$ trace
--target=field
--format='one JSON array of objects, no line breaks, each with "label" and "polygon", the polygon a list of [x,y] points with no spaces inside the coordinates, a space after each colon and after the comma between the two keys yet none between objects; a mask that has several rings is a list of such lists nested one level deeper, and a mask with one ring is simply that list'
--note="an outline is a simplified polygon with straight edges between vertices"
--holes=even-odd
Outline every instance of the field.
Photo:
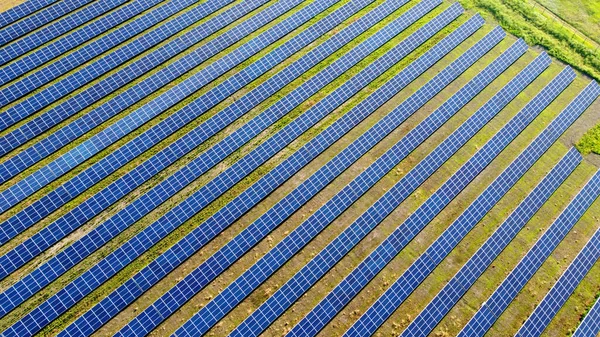
[{"label": "field", "polygon": [[[523,18],[518,0],[458,0],[468,11],[41,331],[40,336],[55,335],[472,16],[480,11],[488,23],[96,332],[96,337],[115,333],[501,22],[506,31],[525,38],[528,43],[546,47],[554,62],[331,270],[267,329],[263,336],[283,336],[562,70],[567,62],[579,71],[577,79],[547,108],[321,331],[320,336],[342,335],[359,317],[569,103],[593,78],[600,79],[600,55],[579,39],[566,40],[550,25],[540,29],[538,18]],[[478,95],[208,332],[209,337],[227,335],[541,52],[540,48],[532,48]],[[172,333],[517,40],[511,34],[200,292],[150,334],[159,337]],[[600,99],[544,155],[479,223],[376,333],[377,336],[398,335],[429,302],[570,148],[600,119]],[[303,113],[302,113],[449,6],[448,0],[327,86],[180,192],[0,320],[1,332]],[[598,159],[589,155],[436,328],[432,336],[455,336],[597,169]],[[0,290],[3,291],[270,106],[416,4],[413,0],[2,281]],[[488,336],[512,336],[600,225],[600,201],[596,201],[490,330]],[[0,255],[3,255],[353,22],[355,17],[326,34],[1,247]],[[343,0],[173,107],[67,173],[0,216],[3,222],[349,1]],[[569,336],[600,291],[600,263],[596,264],[560,311],[543,336]],[[305,3],[214,56],[182,77],[101,125],[0,186],[1,192],[306,5]],[[572,1],[538,0],[556,14],[596,41],[600,40],[598,29],[589,29],[589,22],[600,22],[600,10],[592,1],[579,0],[589,16],[562,9]],[[0,164],[142,80],[139,79],[64,121],[1,159]],[[600,152],[600,126],[586,135],[578,145],[582,152]],[[236,1],[159,45],[163,45],[242,1]],[[196,45],[201,46],[242,21],[241,19]],[[377,0],[355,16],[363,15],[385,1]],[[33,117],[22,121],[0,133],[1,137],[21,126]],[[174,58],[149,73],[152,74],[174,62]],[[85,86],[84,89],[109,76],[105,75]],[[0,11],[11,5],[0,0]]]},{"label": "field", "polygon": [[600,23],[600,5],[596,1],[590,0],[564,1],[566,0],[536,0],[554,14],[583,33],[586,36],[598,43],[600,43],[600,33],[593,27],[597,27]]}]

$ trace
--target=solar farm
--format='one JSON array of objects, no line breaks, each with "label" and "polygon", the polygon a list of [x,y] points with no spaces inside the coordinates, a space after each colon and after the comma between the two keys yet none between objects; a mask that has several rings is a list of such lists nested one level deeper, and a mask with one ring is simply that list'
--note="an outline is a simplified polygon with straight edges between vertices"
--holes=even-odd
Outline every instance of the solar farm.
[{"label": "solar farm", "polygon": [[572,145],[600,120],[600,85],[474,12],[450,0],[26,0],[0,13],[0,334],[4,336],[417,336],[600,336],[600,157],[581,155]]}]

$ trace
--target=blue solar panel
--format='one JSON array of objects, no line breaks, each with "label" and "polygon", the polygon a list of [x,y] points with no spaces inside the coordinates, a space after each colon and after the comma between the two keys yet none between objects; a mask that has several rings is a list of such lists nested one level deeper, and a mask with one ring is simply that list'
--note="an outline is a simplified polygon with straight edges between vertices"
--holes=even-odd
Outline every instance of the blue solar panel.
[{"label": "blue solar panel", "polygon": [[[41,314],[45,317],[43,322],[57,315],[56,302],[60,302],[63,309],[73,304],[98,285],[117,271],[119,265],[124,266],[165,235],[210,202],[209,198],[213,199],[217,197],[245,175],[249,173],[330,112],[345,101],[395,63],[419,44],[410,46],[416,41],[412,40],[407,43],[401,45],[402,49],[397,48],[391,53],[363,71],[352,80],[346,83],[326,99],[317,104],[307,113],[290,124],[279,133],[203,188],[148,228],[143,231],[119,249],[39,307],[23,319],[11,332],[23,332],[24,325],[30,329],[34,321],[39,322],[39,319],[30,320]],[[70,252],[74,258],[86,251],[93,251],[100,240],[110,233],[99,231],[87,236],[87,240],[83,240]],[[70,259],[66,257],[62,259],[58,256],[46,266],[52,270],[60,270],[64,264],[70,263]],[[121,217],[113,217],[114,221],[127,221],[132,217],[130,212]],[[37,283],[25,282],[23,291],[29,291],[29,287],[38,287]],[[152,204],[153,200],[151,195],[141,206]],[[292,102],[302,96],[291,93]],[[78,296],[71,296],[75,288]],[[193,167],[183,173],[194,171]],[[26,294],[19,292],[19,296]]]},{"label": "blue solar panel", "polygon": [[[19,75],[34,68],[51,59],[69,51],[87,41],[126,21],[159,3],[160,0],[130,2],[101,17],[103,11],[107,11],[123,2],[119,1],[109,5],[105,4],[93,10],[102,2],[98,2],[82,11],[76,23],[71,19],[68,25],[64,25],[60,31],[54,31],[51,35],[44,29],[28,35],[0,49],[0,66],[50,41],[54,36],[69,32],[16,62],[2,69],[0,73],[0,84],[4,84],[9,80],[16,78],[16,76],[5,80],[1,74],[10,68],[22,70]],[[79,24],[88,20],[92,21],[77,29],[72,28]],[[96,16],[100,16],[97,20],[91,20]],[[28,91],[34,89],[28,87]]]},{"label": "blue solar panel", "polygon": [[[515,336],[520,337],[524,336],[537,337],[541,335],[551,321],[598,259],[600,256],[600,230],[597,230],[590,240],[586,244],[559,279],[519,330]],[[597,335],[591,333],[587,336],[593,337]]]},{"label": "blue solar panel", "polygon": [[[536,243],[485,303],[459,334],[463,336],[472,336],[481,335],[487,331],[529,279],[572,227],[583,213],[595,199],[600,190],[598,186],[600,182],[600,174],[596,174],[591,180]],[[556,119],[545,131],[551,134],[558,129],[563,129],[562,125],[569,125],[593,102],[600,92],[600,88],[594,81],[571,103],[563,113],[567,117]]]},{"label": "blue solar panel", "polygon": [[[361,222],[361,231],[349,230],[341,235],[329,245],[314,259],[266,301],[231,334],[234,336],[246,336],[257,335],[265,329],[333,266],[359,241],[373,228]],[[494,79],[528,49],[524,41],[520,41],[485,69],[431,115],[422,122],[394,147],[405,149],[407,154],[428,137]],[[418,108],[414,101],[423,102],[417,95],[432,91],[431,87],[441,86],[448,83],[444,78],[447,72],[457,72],[457,69],[447,68],[423,87],[414,95],[399,106],[397,110],[404,111]],[[500,41],[504,34],[501,29],[497,28],[484,40],[480,41],[474,48],[485,48],[479,52],[475,59],[482,55],[481,51],[485,51]],[[386,164],[386,168],[379,173],[384,174],[398,162],[394,161]],[[463,69],[459,70],[457,75],[471,64],[465,64]],[[455,62],[462,63],[465,61],[460,59]],[[466,53],[461,57],[468,57]]]},{"label": "blue solar panel", "polygon": [[[58,18],[93,1],[91,0],[67,0],[65,1],[61,1],[53,5],[43,9],[19,21],[0,29],[0,45],[8,43],[40,27],[49,23],[51,23],[43,29],[55,26],[59,27],[63,24],[68,22],[72,18],[76,18],[79,12],[67,15],[66,17],[59,19]],[[51,24],[52,20],[57,20],[52,23]]]},{"label": "blue solar panel", "polygon": [[[514,118],[448,180],[414,213],[366,258],[305,317],[290,331],[290,335],[295,336],[315,335],[409,242],[473,179],[512,141],[533,117],[522,111]],[[389,190],[345,231],[350,238],[355,231],[359,233],[365,228],[372,228],[388,216],[404,199],[472,137],[494,116],[513,99],[550,64],[550,59],[546,54],[542,54],[523,70],[431,153]],[[326,255],[323,260],[330,259]]]},{"label": "blue solar panel", "polygon": [[[406,0],[392,0],[390,6],[383,6],[381,10],[360,20],[281,71],[216,115],[95,195],[0,259],[1,278],[15,270],[43,250],[55,243],[150,178],[159,171],[178,159],[239,117],[338,49],[401,5]],[[96,241],[96,248],[118,234],[134,222],[151,211],[241,146],[278,120],[304,99],[310,96],[362,59],[363,53],[353,53],[343,57],[331,69],[316,76],[296,91],[302,93],[295,95],[296,104],[285,105],[289,100],[282,100],[222,141],[187,167],[172,176],[121,212],[125,214],[137,214],[134,218],[116,216],[121,225],[102,225],[95,230],[103,235],[103,241]],[[269,69],[274,63],[307,45],[368,4],[372,0],[361,0],[347,4],[272,52],[279,57],[267,56],[247,67],[233,78],[249,79]],[[43,217],[51,206],[61,206],[57,200],[67,202],[65,195],[72,197],[79,191],[59,188],[34,204],[33,212],[19,214],[11,219],[16,228],[26,227],[37,216]],[[225,96],[219,85],[197,101],[203,103],[203,107],[192,104],[184,109],[205,109]],[[86,256],[77,249],[79,254],[68,259],[75,264]],[[78,179],[68,186],[84,189]],[[233,88],[227,80],[222,86],[226,88]],[[233,80],[233,83],[241,84],[241,80]],[[264,65],[265,61],[269,61],[272,65]],[[110,228],[106,234],[106,227]]]},{"label": "blue solar panel", "polygon": [[[281,38],[300,25],[340,0],[326,0],[310,4],[298,11],[295,15],[284,20],[196,73],[92,137],[7,189],[0,194],[0,210],[3,211],[10,208],[23,199],[131,132],[148,121],[170,108],[226,72]],[[128,161],[173,133],[205,111],[191,111],[182,109],[172,114],[162,121],[128,143],[124,147],[132,148],[133,153],[128,152],[116,159],[112,165],[106,165],[107,170],[121,161]],[[266,9],[254,18],[228,32],[238,33],[237,28],[241,28],[244,35],[275,19],[297,5],[301,0],[281,1]],[[206,57],[205,47],[213,48],[210,43],[196,50]],[[186,60],[187,56],[196,57],[197,53],[190,53],[180,60]],[[223,41],[217,39],[210,41],[219,43]],[[216,51],[209,49],[208,54],[212,54]],[[161,75],[161,71],[154,75]]]},{"label": "blue solar panel", "polygon": [[0,13],[0,28],[2,28],[37,11],[58,1],[59,0],[28,0],[16,6],[5,11]]},{"label": "blue solar panel", "polygon": [[[397,110],[367,132],[298,187],[211,257],[119,332],[120,335],[138,335],[149,331],[172,313],[251,248],[321,190],[409,116],[425,102],[412,100],[411,102],[416,104],[411,111]],[[167,265],[168,257],[172,256],[170,263],[183,261],[195,251],[176,253],[186,246],[175,247],[169,254],[163,255],[161,264],[153,263],[142,273],[136,275],[136,279],[159,278],[174,268]],[[405,81],[407,73],[413,79],[420,74],[408,69],[392,79],[394,86],[386,85],[352,110],[363,110],[368,109],[370,113],[382,104],[380,95],[394,96],[386,88],[394,88],[396,92],[406,85],[397,86],[398,80]],[[259,264],[269,263],[269,267],[261,267],[265,274],[247,276],[255,280],[253,284],[236,293],[235,298],[228,301],[231,308],[256,286],[285,261],[283,255],[272,259],[266,258],[261,260]],[[292,249],[289,241],[298,238],[297,233],[305,231],[299,229],[284,240],[288,243],[283,250],[288,258],[309,240],[293,241],[296,245]],[[197,242],[207,236],[197,231],[192,238]],[[121,287],[120,298],[127,294],[125,287]],[[433,49],[447,48],[448,43]],[[304,230],[313,231],[307,225],[303,225]],[[440,55],[438,51],[434,51],[429,55]],[[316,216],[307,222],[314,224]],[[248,272],[256,271],[256,265]],[[192,245],[199,249],[201,245],[196,244]],[[115,298],[112,293],[107,299]],[[279,245],[272,251],[278,251]],[[126,284],[131,289],[133,284]],[[375,100],[381,103],[374,105]],[[229,287],[226,292],[231,293]],[[106,310],[111,310],[110,305]]]},{"label": "blue solar panel", "polygon": [[597,336],[598,333],[600,333],[600,297],[594,304],[584,317],[580,324],[574,333],[572,337],[582,337]]},{"label": "blue solar panel", "polygon": [[[21,245],[0,259],[0,279],[8,274],[112,204],[201,143],[306,71],[349,41],[403,4],[406,0],[392,0],[377,11],[356,22],[336,36],[303,57],[215,116],[104,189]],[[302,101],[315,93],[384,42],[376,42],[375,37],[372,43],[366,43],[341,59],[331,68],[297,89],[293,105],[289,104],[290,99],[283,100],[223,141],[191,166],[163,183],[169,188],[158,187],[158,195],[152,194],[152,205],[156,207],[276,121]],[[41,199],[3,224],[6,234],[15,233],[30,226],[81,192],[94,181],[77,177]],[[289,54],[307,44],[357,11],[371,1],[359,1],[347,4],[323,21],[307,30],[272,53]],[[206,109],[225,97],[220,85],[198,100],[203,105],[192,104],[184,109]],[[251,74],[257,75],[269,67],[260,61],[248,67],[234,78],[251,78]],[[130,213],[137,214],[136,219],[128,219],[127,226],[152,210],[147,202],[142,202],[136,211],[126,210]],[[435,6],[432,2],[416,9],[422,11],[420,16]],[[231,89],[236,89],[227,80],[222,86]],[[101,177],[102,170],[86,176]],[[390,30],[399,32],[401,26],[397,25]],[[264,57],[272,63],[277,59],[273,57]],[[117,235],[120,231],[112,231],[111,237]],[[384,30],[378,37],[391,31]],[[100,162],[97,167],[107,166]],[[408,20],[402,27],[409,26]],[[238,80],[233,83],[242,84]]]},{"label": "blue solar panel", "polygon": [[[160,0],[152,0],[150,1],[137,1],[131,2],[100,18],[87,24],[79,29],[74,30],[63,36],[0,69],[0,85],[3,85],[47,62],[59,56],[68,57],[63,53],[68,53],[82,44],[148,9],[153,6],[160,3]],[[165,19],[192,4],[194,0],[172,0],[139,16],[81,48],[85,50],[86,58],[77,60],[69,56],[69,66],[60,69],[53,65],[54,71],[51,78],[27,81],[27,92],[10,95],[14,97],[23,96],[37,88],[36,83],[46,83],[52,79],[57,78],[65,72],[131,38]],[[6,46],[0,49],[0,64],[4,64],[24,54],[34,47],[30,46],[21,46],[30,38],[29,36],[17,42]],[[137,45],[141,52],[144,48],[144,45]],[[65,60],[59,62],[66,65]],[[38,76],[37,72],[30,76]],[[85,51],[78,51],[79,55]]]},{"label": "blue solar panel", "polygon": [[[444,232],[377,300],[360,318],[346,334],[348,336],[363,336],[372,335],[379,326],[397,309],[416,288],[456,246],[469,232],[528,170],[543,154],[552,143],[548,140],[543,146],[533,144],[512,162],[509,167],[482,192],[477,198]],[[524,124],[532,120],[556,98],[576,77],[573,70],[567,68],[562,72],[525,106],[521,112],[526,114],[529,118]],[[424,320],[420,325],[413,321],[403,334],[413,335],[420,334],[426,335],[430,332],[424,329],[429,323],[435,321],[435,316]],[[535,151],[534,147],[539,147],[540,151]]]},{"label": "blue solar panel", "polygon": [[[573,148],[552,170],[484,244],[453,278],[447,284],[415,319],[412,324],[416,324],[425,332],[435,327],[447,313],[458,301],[495,258],[538,210],[570,174],[581,161],[583,157]],[[373,332],[381,322],[377,319],[372,323],[362,316],[347,333],[346,336],[353,336],[366,331]],[[544,142],[549,141],[540,137],[538,142]],[[378,301],[376,306],[382,305],[384,301]],[[385,314],[389,316],[392,311]],[[371,309],[365,315],[370,314]]]},{"label": "blue solar panel", "polygon": [[[372,112],[375,108],[366,109],[369,105],[381,105],[385,101],[384,97],[378,96],[375,100],[370,95],[369,102],[365,101],[361,110],[355,110],[345,116],[279,166],[251,188],[223,209],[216,215],[181,241],[158,260],[135,277],[122,288],[110,295],[109,300],[103,301],[100,307],[93,309],[102,313],[104,304],[111,306],[106,308],[108,312],[119,311],[114,306],[133,299],[128,295],[121,298],[121,293],[128,293],[130,287],[138,296],[142,289],[146,289],[176,266],[175,262],[182,262],[196,249],[227,226],[283,182],[339,138]],[[354,86],[366,84],[399,59],[407,53],[406,49],[415,49],[405,44],[401,44],[399,48],[395,48],[395,53],[390,52],[382,59],[388,62],[377,62],[370,67],[371,76],[357,76],[350,85]],[[339,90],[331,96],[334,100],[330,99],[322,102],[312,110],[317,111],[324,108],[332,112],[345,98],[339,98],[343,91]],[[417,75],[411,75],[395,81],[396,86],[385,92],[388,98],[401,87],[405,85],[403,81],[407,81]],[[191,212],[188,207],[184,208],[186,216],[177,220],[182,222],[199,210],[210,200],[195,206]],[[205,192],[201,190],[193,197],[198,198],[215,188],[221,191],[225,189],[216,185],[207,187]],[[305,118],[301,117],[296,126],[291,125],[287,133],[296,130],[304,122]],[[272,138],[271,144],[266,144],[270,149],[282,142]],[[230,175],[239,172],[239,168],[234,167],[226,174]],[[415,73],[420,73],[414,65],[410,69]],[[230,185],[243,177],[237,177],[225,179],[236,179]],[[250,154],[248,160],[253,161],[255,157]],[[110,298],[120,298],[113,302]],[[139,283],[140,278],[147,281]],[[175,215],[166,216],[164,220]],[[162,266],[156,268],[157,263]],[[152,273],[146,277],[145,273]],[[291,137],[284,141],[289,142]],[[309,119],[314,121],[314,116]],[[368,40],[364,44],[370,44]],[[378,100],[384,100],[377,104]],[[249,166],[246,164],[239,167]],[[278,151],[281,147],[274,150]]]},{"label": "blue solar panel", "polygon": [[[82,110],[123,86],[148,72],[219,30],[234,22],[269,0],[252,0],[236,5],[194,28],[103,79],[4,136],[0,140],[0,156],[5,154],[48,129]],[[245,23],[220,36],[203,46],[195,49],[190,56],[185,56],[138,83],[99,107],[72,122],[10,160],[11,164],[6,167],[2,166],[2,179],[7,179],[74,140],[78,137],[132,105],[193,68],[215,54],[249,34],[243,28],[249,24]],[[205,3],[145,34],[139,36],[51,85],[17,103],[0,115],[0,129],[4,129],[42,109],[61,98],[177,33],[231,2],[231,0],[218,0]],[[96,56],[102,45],[112,43],[118,39],[112,34],[108,34],[14,84],[20,90],[26,91],[44,84],[47,79],[53,79]]]}]

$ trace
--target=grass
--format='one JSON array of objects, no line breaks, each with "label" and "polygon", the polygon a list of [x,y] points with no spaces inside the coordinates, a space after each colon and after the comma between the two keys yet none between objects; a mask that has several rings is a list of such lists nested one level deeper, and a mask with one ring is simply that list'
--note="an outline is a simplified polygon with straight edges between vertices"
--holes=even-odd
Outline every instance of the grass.
[{"label": "grass", "polygon": [[584,35],[597,43],[600,43],[600,32],[596,29],[600,24],[600,3],[594,0],[535,0],[541,5],[562,20],[565,24],[573,27],[579,31]]},{"label": "grass", "polygon": [[[563,68],[556,62],[447,162],[265,332],[265,336],[279,336],[300,319]],[[419,147],[209,332],[215,336],[227,334],[536,56],[531,50]],[[451,223],[477,196],[588,82],[581,76],[547,109],[466,189],[430,224],[325,329],[321,335],[336,335],[348,328],[370,305]],[[489,63],[516,39],[508,37],[341,175],[332,183],[197,295],[151,334],[157,336],[172,332]],[[318,157],[101,329],[98,336],[114,333],[375,123],[491,29],[489,24],[404,89],[390,101]],[[42,335],[54,335],[379,87],[470,16],[470,11],[403,60],[43,330]],[[380,329],[378,335],[400,333],[571,146],[565,135],[486,216]],[[19,307],[0,322],[0,331],[64,286],[301,114],[313,104],[447,7],[442,5],[294,110],[154,211]],[[435,330],[440,335],[455,335],[595,170],[584,162],[493,264]],[[353,41],[91,221],[50,250],[0,283],[1,290],[26,274],[209,148],[415,4],[410,3]],[[492,335],[513,334],[596,228],[599,211],[596,203],[495,325]],[[231,103],[322,42],[332,34],[327,34],[127,165],[0,249],[1,255]],[[541,39],[574,53],[574,61],[587,61],[565,46],[551,25],[545,30],[537,26],[539,18],[535,14],[523,13],[523,8],[513,0],[460,0],[463,5],[483,13],[491,24],[496,20],[515,34],[526,33],[530,43]],[[238,66],[181,103],[116,143],[0,217],[1,222],[223,81],[340,6],[338,4],[281,40]],[[596,265],[548,329],[548,336],[568,335],[599,292],[600,267]],[[212,62],[276,23],[272,23],[191,70],[184,78],[202,69]],[[88,134],[17,177],[17,181],[89,137]],[[166,87],[95,129],[93,134],[165,91]],[[63,122],[57,128],[88,112],[92,107]],[[359,13],[362,15],[384,1],[379,0]],[[221,32],[195,45],[202,45]],[[500,15],[489,8],[502,9]],[[105,103],[109,97],[93,106]]]},{"label": "grass", "polygon": [[[588,0],[458,0],[464,6],[478,11],[488,20],[496,22],[510,33],[525,40],[529,45],[542,47],[553,57],[569,65],[581,72],[595,79],[600,81],[600,57],[597,31],[592,27],[597,27],[600,17],[600,5],[596,2]],[[600,135],[597,127],[585,134],[577,144],[577,148],[585,154],[592,152],[600,154]],[[555,15],[564,20],[556,20]],[[552,10],[550,14],[546,8]]]}]

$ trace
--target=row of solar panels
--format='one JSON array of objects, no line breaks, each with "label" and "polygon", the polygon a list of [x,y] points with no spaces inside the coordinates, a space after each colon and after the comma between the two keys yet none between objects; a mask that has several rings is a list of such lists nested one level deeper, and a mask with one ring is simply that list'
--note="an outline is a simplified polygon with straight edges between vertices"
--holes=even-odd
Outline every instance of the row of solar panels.
[{"label": "row of solar panels", "polygon": [[[29,335],[43,327],[223,193],[460,15],[460,6],[454,5],[425,25],[222,174],[18,322],[6,334]],[[231,135],[32,273],[1,295],[4,315],[268,127],[439,4],[439,1],[423,1],[348,53]],[[241,195],[69,327],[64,334],[90,334],[259,201],[474,32],[484,23],[479,17],[474,17],[414,62],[350,112]],[[122,334],[146,334],[342,172],[501,40],[505,34],[497,28],[457,60],[268,212],[123,329]],[[407,2],[389,0],[245,96],[173,144],[35,236],[2,257],[3,278],[9,274],[261,102]],[[320,231],[512,63],[526,50],[521,40],[435,112],[431,120],[419,126],[329,202],[186,324],[180,332],[205,332]],[[391,190],[292,280],[236,330],[243,335],[260,333],[333,265],[392,210],[545,69],[551,61],[544,54],[527,67]],[[371,1],[353,1],[338,9],[175,114],[87,170],[2,225],[6,242],[91,186],[140,154],[368,5]],[[314,334],[382,268],[530,122],[575,78],[572,71],[565,70],[463,167],[464,174],[456,174],[356,270],[305,318],[291,333]],[[128,116],[125,122],[75,152],[80,157],[66,155],[4,192],[6,210],[73,167],[159,113],[185,97],[334,4],[332,0],[309,5],[193,76],[188,85],[177,87]],[[575,100],[541,141],[532,148],[530,157],[513,164],[523,174],[555,140],[599,94],[594,83]],[[282,1],[264,10],[223,41],[246,35],[298,5],[299,1]],[[443,256],[428,256],[415,265],[416,271],[431,270]],[[453,247],[446,239],[434,252],[451,251]],[[374,305],[373,314],[363,316],[368,322],[383,315]],[[220,44],[215,42],[212,48],[206,47],[202,54],[215,55]],[[506,179],[518,180],[517,173],[506,173]],[[502,197],[496,190],[484,199]],[[400,282],[413,277],[411,268]],[[458,234],[447,233],[454,240],[460,241]],[[586,200],[589,204],[596,198],[591,195]]]}]

